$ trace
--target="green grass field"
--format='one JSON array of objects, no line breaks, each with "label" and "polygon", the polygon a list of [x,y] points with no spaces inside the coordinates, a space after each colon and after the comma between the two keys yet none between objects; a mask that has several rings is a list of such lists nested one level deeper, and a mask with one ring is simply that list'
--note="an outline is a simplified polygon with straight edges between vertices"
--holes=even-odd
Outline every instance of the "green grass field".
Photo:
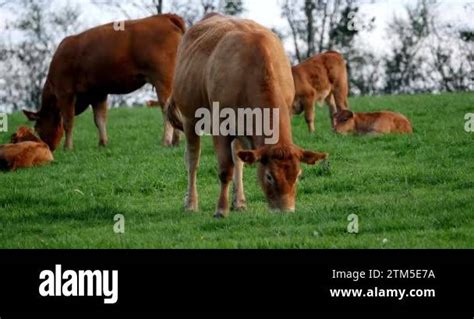
[{"label": "green grass field", "polygon": [[[330,153],[331,170],[327,172],[320,167],[306,167],[299,188],[296,214],[269,214],[262,191],[257,184],[254,167],[246,168],[245,178],[248,209],[245,213],[234,213],[227,220],[212,219],[219,190],[216,162],[211,138],[204,138],[203,154],[199,174],[200,213],[190,214],[183,212],[183,201],[186,185],[186,175],[183,157],[184,147],[169,149],[160,146],[162,123],[160,111],[147,109],[120,109],[110,111],[109,130],[110,146],[104,150],[97,149],[97,133],[90,112],[78,117],[75,132],[75,152],[56,151],[56,162],[47,167],[0,174],[0,248],[474,248],[474,134],[464,132],[464,114],[474,111],[474,94],[430,96],[368,97],[351,99],[351,106],[356,112],[386,109],[400,111],[412,119],[415,129],[414,136],[358,137],[341,137],[330,132],[327,108],[317,110],[317,135],[308,135],[303,117],[296,117],[293,122],[296,143],[305,148]],[[10,133],[0,135],[0,142],[5,143],[18,125],[27,124],[20,113],[9,117]],[[114,217],[122,213],[126,220],[126,232],[122,236],[113,233]],[[347,232],[349,214],[357,214],[360,219],[360,233],[356,235]]]}]

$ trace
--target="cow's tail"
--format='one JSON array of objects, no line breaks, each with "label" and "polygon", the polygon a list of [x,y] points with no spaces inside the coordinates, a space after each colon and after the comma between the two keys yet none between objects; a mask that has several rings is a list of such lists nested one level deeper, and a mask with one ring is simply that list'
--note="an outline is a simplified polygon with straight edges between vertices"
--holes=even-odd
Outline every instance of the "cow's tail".
[{"label": "cow's tail", "polygon": [[183,121],[182,120],[182,116],[179,110],[178,110],[173,98],[171,97],[168,101],[167,110],[166,114],[169,122],[176,129],[182,131],[184,131]]},{"label": "cow's tail", "polygon": [[165,16],[177,27],[178,27],[183,34],[186,32],[186,24],[185,20],[181,17],[177,15],[173,14],[166,14]]}]

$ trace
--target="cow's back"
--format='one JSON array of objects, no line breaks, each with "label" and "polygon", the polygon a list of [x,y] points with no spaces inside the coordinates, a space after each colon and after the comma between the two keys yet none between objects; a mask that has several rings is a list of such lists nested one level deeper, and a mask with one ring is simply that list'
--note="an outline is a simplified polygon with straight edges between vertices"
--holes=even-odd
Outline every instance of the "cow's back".
[{"label": "cow's back", "polygon": [[[161,15],[138,20],[125,21],[123,25],[112,23],[93,28],[77,35],[68,37],[61,42],[53,58],[49,71],[48,80],[55,86],[65,87],[77,92],[85,92],[101,90],[107,93],[128,93],[123,91],[132,91],[151,81],[150,77],[167,76],[172,76],[177,48],[185,30],[184,22],[180,17],[173,15]],[[164,68],[163,74],[156,74],[159,70]]]},{"label": "cow's back", "polygon": [[[173,92],[175,103],[179,105],[184,116],[190,118],[194,117],[195,110],[200,107],[209,107],[213,101],[219,102],[225,107],[239,107],[252,106],[259,104],[258,95],[252,94],[269,90],[273,93],[279,94],[279,101],[271,101],[282,104],[290,105],[294,94],[294,84],[292,80],[290,63],[278,38],[272,32],[252,21],[230,18],[219,15],[214,15],[208,17],[190,29],[183,39],[178,54],[178,63],[176,71]],[[267,106],[260,103],[260,107]]]},{"label": "cow's back", "polygon": [[298,65],[293,67],[292,70],[294,77],[297,91],[297,95],[306,95],[308,90],[314,89],[318,91],[323,91],[332,90],[333,85],[344,88],[348,91],[348,78],[345,60],[340,53],[333,51],[329,51],[310,58]]},{"label": "cow's back", "polygon": [[396,112],[386,111],[381,112],[365,113],[357,113],[357,118],[358,126],[361,127],[367,128],[366,131],[371,132],[375,132],[383,134],[398,133],[404,134],[405,133],[413,133],[412,125],[409,119],[404,115]]}]

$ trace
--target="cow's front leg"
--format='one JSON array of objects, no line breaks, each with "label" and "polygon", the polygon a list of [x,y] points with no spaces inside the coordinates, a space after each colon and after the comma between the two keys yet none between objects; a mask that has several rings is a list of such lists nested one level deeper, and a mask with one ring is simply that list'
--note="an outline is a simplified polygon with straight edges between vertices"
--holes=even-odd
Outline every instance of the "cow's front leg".
[{"label": "cow's front leg", "polygon": [[107,123],[107,114],[108,110],[107,101],[106,98],[104,101],[97,103],[93,105],[94,120],[99,132],[99,146],[105,146],[108,144],[108,140],[106,127]]},{"label": "cow's front leg", "polygon": [[315,131],[315,109],[314,111],[315,105],[316,100],[312,97],[306,97],[304,101],[304,109],[305,119],[308,126],[308,129],[310,133],[314,133]]},{"label": "cow's front leg", "polygon": [[244,163],[237,155],[239,151],[243,150],[241,143],[237,140],[234,140],[232,144],[232,153],[234,166],[233,189],[233,202],[232,209],[238,211],[244,210],[247,208],[243,181],[244,167]]},{"label": "cow's front leg", "polygon": [[74,96],[64,96],[59,98],[58,103],[61,111],[61,115],[63,120],[63,124],[65,132],[66,138],[64,146],[64,150],[73,150],[73,131],[75,116],[75,100]]},{"label": "cow's front leg", "polygon": [[336,105],[335,99],[333,94],[331,94],[326,98],[326,102],[329,108],[329,114],[332,127],[333,131],[335,129],[336,125],[336,114],[338,113],[338,109]]},{"label": "cow's front leg", "polygon": [[220,194],[216,212],[214,216],[216,218],[223,218],[229,216],[229,188],[233,177],[234,165],[232,153],[232,147],[231,145],[232,141],[227,137],[214,137],[215,152],[216,151],[219,168],[219,178],[221,186]]},{"label": "cow's front leg", "polygon": [[199,165],[200,155],[201,151],[200,142],[200,137],[196,135],[194,125],[189,125],[185,124],[184,128],[187,141],[185,157],[186,162],[188,171],[188,189],[187,194],[185,200],[185,209],[190,212],[198,212],[198,204],[197,181],[197,172]]}]

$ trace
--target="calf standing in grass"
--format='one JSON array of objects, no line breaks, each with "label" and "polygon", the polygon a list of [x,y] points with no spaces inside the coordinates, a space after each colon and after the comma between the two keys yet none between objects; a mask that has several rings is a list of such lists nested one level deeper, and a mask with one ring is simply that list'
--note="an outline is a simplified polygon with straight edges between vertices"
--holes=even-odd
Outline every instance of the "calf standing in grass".
[{"label": "calf standing in grass", "polygon": [[2,170],[15,171],[16,169],[27,168],[44,165],[53,161],[54,159],[53,155],[48,146],[37,137],[33,133],[29,128],[22,127],[11,137],[12,144],[8,144],[0,146],[0,169]]},{"label": "calf standing in grass", "polygon": [[346,110],[336,114],[336,125],[335,129],[337,133],[342,134],[354,133],[361,134],[387,134],[391,133],[406,134],[414,133],[410,122],[404,115],[397,113],[385,111],[384,112],[364,113],[356,113]]},{"label": "calf standing in grass", "polygon": [[[271,209],[282,211],[295,211],[297,179],[301,173],[300,162],[312,165],[325,158],[328,154],[306,151],[293,144],[289,109],[294,98],[294,85],[291,73],[291,66],[280,41],[271,31],[250,20],[235,19],[215,14],[211,14],[190,29],[184,37],[178,53],[178,60],[173,89],[173,93],[168,111],[171,123],[184,131],[187,140],[186,159],[188,170],[188,191],[184,207],[189,211],[198,211],[197,174],[201,149],[200,136],[196,131],[196,112],[203,109],[212,110],[212,102],[218,102],[229,111],[236,112],[240,108],[251,108],[258,111],[265,110],[278,110],[280,120],[275,124],[279,129],[279,137],[275,145],[267,144],[265,136],[247,135],[214,136],[215,151],[218,159],[221,189],[215,217],[226,217],[229,212],[229,200],[228,196],[230,184],[234,178],[234,209],[245,209],[245,199],[243,187],[243,161],[250,164],[258,163],[258,178]],[[243,119],[238,117],[236,127],[243,123]],[[273,123],[273,118],[267,120]]]},{"label": "calf standing in grass", "polygon": [[[164,107],[169,97],[175,65],[177,49],[185,30],[185,21],[176,15],[155,15],[144,19],[124,22],[123,28],[112,24],[103,25],[74,36],[69,37],[62,41],[53,58],[42,94],[42,105],[38,113],[24,112],[29,119],[36,122],[35,129],[43,141],[54,151],[60,142],[65,130],[66,136],[65,149],[73,149],[73,129],[75,116],[79,115],[92,105],[95,121],[100,137],[100,145],[105,146],[108,141],[106,130],[107,110],[107,98],[109,94],[128,94],[149,83],[155,87],[160,104]],[[164,141],[165,145],[172,145],[173,127],[166,121]]]},{"label": "calf standing in grass", "polygon": [[335,127],[334,116],[338,111],[349,109],[348,100],[349,89],[346,63],[342,55],[334,51],[330,51],[325,53],[317,55],[292,68],[296,92],[292,110],[292,114],[300,114],[304,112],[306,121],[310,132],[315,132],[315,112],[314,107],[316,103],[323,103],[324,101],[328,104],[332,127]]}]

